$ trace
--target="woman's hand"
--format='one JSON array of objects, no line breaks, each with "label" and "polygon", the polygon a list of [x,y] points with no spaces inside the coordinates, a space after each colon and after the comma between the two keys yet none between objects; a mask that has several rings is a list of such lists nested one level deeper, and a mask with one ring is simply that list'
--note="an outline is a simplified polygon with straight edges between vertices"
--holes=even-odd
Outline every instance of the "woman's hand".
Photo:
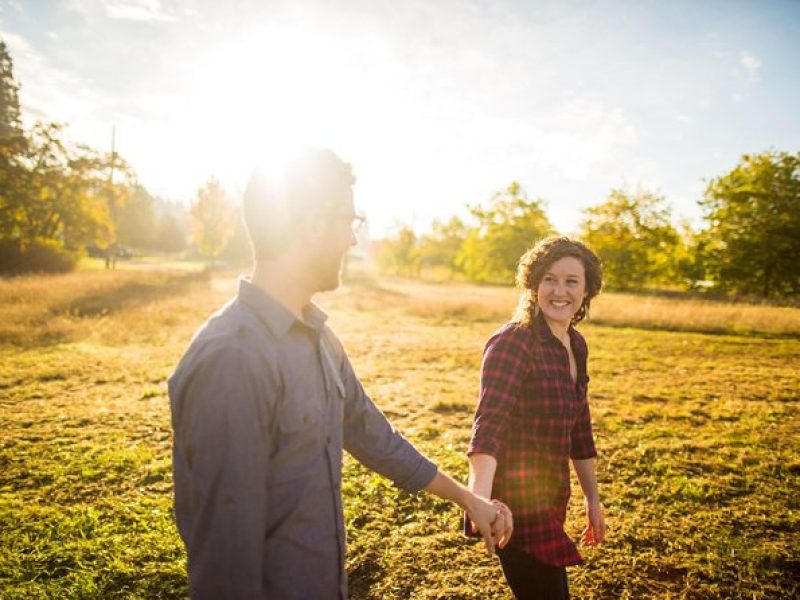
[{"label": "woman's hand", "polygon": [[[494,553],[495,547],[504,548],[510,539],[513,532],[513,516],[510,509],[506,505],[497,499],[491,500],[490,505],[493,506],[490,524],[491,542],[483,535],[488,552]],[[479,526],[473,517],[471,512],[467,511],[469,522],[473,531],[485,532]],[[479,498],[482,502],[486,502],[483,498]]]},{"label": "woman's hand", "polygon": [[582,542],[588,545],[598,545],[604,541],[606,529],[602,507],[600,500],[592,500],[586,499],[585,504],[588,524],[582,533]]},{"label": "woman's hand", "polygon": [[500,510],[500,514],[497,520],[493,526],[493,534],[495,534],[495,539],[499,548],[505,548],[510,539],[513,532],[513,516],[511,510],[504,503],[494,498],[491,503]]}]

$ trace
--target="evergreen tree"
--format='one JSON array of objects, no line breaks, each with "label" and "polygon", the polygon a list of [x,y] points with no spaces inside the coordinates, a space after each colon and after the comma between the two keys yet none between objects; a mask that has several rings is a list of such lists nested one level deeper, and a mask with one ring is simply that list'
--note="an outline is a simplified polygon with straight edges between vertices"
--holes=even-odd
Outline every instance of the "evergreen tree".
[{"label": "evergreen tree", "polygon": [[21,133],[20,109],[18,96],[19,86],[16,82],[13,75],[13,62],[4,41],[0,38],[0,139],[17,136]]}]

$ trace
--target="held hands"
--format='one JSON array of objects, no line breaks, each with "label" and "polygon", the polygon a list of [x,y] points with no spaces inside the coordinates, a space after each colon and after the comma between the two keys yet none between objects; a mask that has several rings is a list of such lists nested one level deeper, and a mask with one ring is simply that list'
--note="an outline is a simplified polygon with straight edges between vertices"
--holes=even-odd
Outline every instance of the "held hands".
[{"label": "held hands", "polygon": [[513,517],[509,508],[503,503],[498,500],[488,501],[478,496],[474,496],[475,502],[474,507],[467,511],[472,529],[480,532],[484,539],[485,547],[489,553],[495,553],[495,547],[504,548],[508,542],[513,532]]},{"label": "held hands", "polygon": [[592,546],[601,544],[605,537],[606,529],[602,507],[599,500],[592,500],[586,499],[585,504],[588,524],[582,533],[581,540],[587,545]]}]

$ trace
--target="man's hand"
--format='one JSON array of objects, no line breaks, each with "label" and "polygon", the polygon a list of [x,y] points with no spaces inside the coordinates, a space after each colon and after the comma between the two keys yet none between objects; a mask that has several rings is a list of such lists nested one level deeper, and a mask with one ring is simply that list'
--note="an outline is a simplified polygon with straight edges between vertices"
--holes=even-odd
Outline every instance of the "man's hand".
[{"label": "man's hand", "polygon": [[466,512],[473,529],[478,531],[482,535],[487,549],[490,553],[494,553],[496,547],[499,543],[501,548],[505,547],[513,530],[513,520],[510,510],[501,502],[487,500],[454,480],[443,472],[439,471],[424,489],[433,494],[456,503]]},{"label": "man's hand", "polygon": [[502,525],[503,519],[501,509],[490,502],[476,495],[471,494],[471,498],[467,503],[466,508],[467,514],[474,529],[478,531],[483,537],[485,546],[488,552],[492,554],[495,552],[496,540],[494,530],[495,528],[499,529]]},{"label": "man's hand", "polygon": [[510,509],[504,504],[497,500],[488,501],[473,494],[473,501],[467,508],[467,513],[473,529],[481,533],[484,539],[485,546],[488,552],[494,553],[497,546],[504,548],[508,542],[513,531],[513,519]]}]

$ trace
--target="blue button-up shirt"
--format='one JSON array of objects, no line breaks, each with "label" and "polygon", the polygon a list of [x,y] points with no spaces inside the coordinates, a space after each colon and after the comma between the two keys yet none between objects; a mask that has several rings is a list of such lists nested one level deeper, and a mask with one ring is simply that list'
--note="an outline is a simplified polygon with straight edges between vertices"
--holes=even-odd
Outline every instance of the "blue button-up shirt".
[{"label": "blue button-up shirt", "polygon": [[397,486],[414,493],[432,481],[437,468],[394,429],[364,391],[338,339],[325,324],[326,315],[312,303],[306,307],[302,321],[252,283],[242,279],[237,296],[200,328],[168,383],[174,435],[173,458],[176,521],[187,550],[190,592],[194,598],[302,599],[347,598],[347,585],[344,567],[345,531],[340,491],[343,447],[368,467],[393,480]]}]

